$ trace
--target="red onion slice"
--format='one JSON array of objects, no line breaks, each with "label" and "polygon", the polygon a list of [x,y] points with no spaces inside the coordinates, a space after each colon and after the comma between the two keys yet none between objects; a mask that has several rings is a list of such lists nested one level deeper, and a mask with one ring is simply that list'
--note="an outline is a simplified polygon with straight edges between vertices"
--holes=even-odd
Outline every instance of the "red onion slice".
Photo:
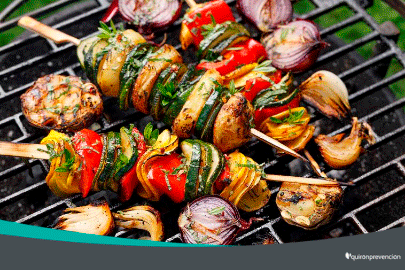
[{"label": "red onion slice", "polygon": [[262,39],[262,43],[265,47],[273,66],[284,71],[299,72],[307,70],[317,59],[321,49],[328,45],[328,44],[321,40],[318,27],[311,21],[298,19],[295,21],[291,22],[286,25],[278,27],[274,32],[269,34]]},{"label": "red onion slice", "polygon": [[270,32],[279,25],[291,21],[293,13],[292,5],[290,0],[261,0],[257,1],[245,0],[237,0],[237,8],[239,12],[256,26],[260,31],[265,32]]},{"label": "red onion slice", "polygon": [[164,30],[170,25],[180,16],[181,6],[181,1],[175,0],[119,0],[118,5],[119,10],[122,17],[126,20],[132,23],[137,29],[137,31],[143,34],[150,34],[157,30]]},{"label": "red onion slice", "polygon": [[241,219],[238,210],[233,204],[219,196],[215,195],[201,197],[188,204],[182,211],[179,217],[178,222],[183,242],[195,244],[206,244],[227,245],[233,243],[234,240],[238,232],[248,229],[254,220],[258,220],[260,219],[252,218],[247,222]]}]

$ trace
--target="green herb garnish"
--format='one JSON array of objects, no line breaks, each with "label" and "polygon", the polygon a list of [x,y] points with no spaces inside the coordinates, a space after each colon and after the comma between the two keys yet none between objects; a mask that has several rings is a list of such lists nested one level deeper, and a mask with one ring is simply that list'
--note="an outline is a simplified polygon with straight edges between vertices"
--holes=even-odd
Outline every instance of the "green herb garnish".
[{"label": "green herb garnish", "polygon": [[150,146],[154,145],[159,135],[159,130],[157,129],[153,129],[153,125],[149,122],[146,126],[144,130],[144,137],[146,140],[148,145]]},{"label": "green herb garnish", "polygon": [[210,215],[219,215],[223,213],[225,209],[225,206],[218,206],[220,207],[216,207],[211,209],[207,211]]},{"label": "green herb garnish", "polygon": [[174,82],[172,80],[164,85],[160,83],[157,84],[157,86],[161,94],[162,94],[162,98],[161,103],[163,107],[167,106],[172,100],[176,98],[177,94],[176,90],[176,86]]},{"label": "green herb garnish", "polygon": [[305,112],[305,110],[303,109],[299,111],[295,112],[292,112],[290,106],[289,109],[289,116],[283,119],[279,119],[274,117],[270,117],[270,120],[275,123],[277,124],[281,124],[286,123],[298,125],[296,124],[303,124],[306,122],[304,121],[300,121],[300,120],[303,116]]},{"label": "green herb garnish", "polygon": [[272,61],[271,60],[267,60],[265,61],[264,61],[254,68],[253,71],[269,73],[272,73],[278,70],[271,65]]},{"label": "green herb garnish", "polygon": [[61,152],[63,156],[64,154],[65,156],[65,162],[59,167],[55,169],[55,172],[69,172],[75,161],[75,156],[70,153],[67,149],[65,149]]},{"label": "green herb garnish", "polygon": [[253,104],[256,110],[259,109],[265,108],[268,105],[275,101],[278,96],[278,95],[285,94],[287,91],[283,89],[277,90],[268,89],[266,90],[261,90],[266,92],[254,100],[254,104]]},{"label": "green herb garnish", "polygon": [[239,92],[240,91],[238,88],[237,90],[235,85],[234,80],[231,80],[229,83],[229,90],[231,95],[233,95]]},{"label": "green herb garnish", "polygon": [[110,38],[114,38],[117,34],[118,32],[112,20],[110,21],[110,25],[112,29],[111,31],[108,26],[103,22],[100,21],[100,26],[98,29],[101,33],[97,36],[101,39],[104,39],[109,40]]},{"label": "green herb garnish", "polygon": [[212,31],[213,31],[217,24],[213,15],[211,14],[209,14],[211,18],[211,23],[209,24],[203,25],[201,26],[202,30],[201,34],[205,37],[206,36]]}]

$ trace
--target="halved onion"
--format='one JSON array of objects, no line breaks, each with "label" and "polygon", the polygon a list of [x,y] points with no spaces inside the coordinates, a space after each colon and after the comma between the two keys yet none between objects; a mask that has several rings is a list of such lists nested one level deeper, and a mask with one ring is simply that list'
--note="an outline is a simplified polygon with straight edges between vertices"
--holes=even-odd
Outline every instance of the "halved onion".
[{"label": "halved onion", "polygon": [[128,21],[136,27],[137,31],[143,34],[151,34],[156,31],[160,31],[165,29],[169,26],[180,16],[182,1],[174,0],[119,0],[118,5],[119,11],[123,18]]},{"label": "halved onion", "polygon": [[188,204],[184,207],[179,216],[178,223],[181,233],[182,241],[186,243],[199,244],[208,244],[225,245],[232,244],[238,233],[249,228],[254,220],[260,220],[255,218],[252,218],[247,222],[241,219],[238,210],[233,204],[217,195],[210,195],[201,197]]},{"label": "halved onion", "polygon": [[363,122],[359,122],[355,116],[353,119],[352,129],[350,135],[343,140],[344,134],[342,133],[331,137],[322,134],[315,138],[315,142],[318,144],[321,154],[328,165],[333,168],[338,169],[348,166],[355,162],[358,158],[363,149],[361,146],[362,141],[365,140],[370,144],[375,144],[375,139],[374,132],[369,124]]},{"label": "halved onion", "polygon": [[243,15],[257,27],[260,31],[265,32],[269,32],[279,25],[287,22],[291,21],[293,13],[292,5],[290,0],[259,0],[254,2],[247,0],[237,0],[237,8],[239,12]]},{"label": "halved onion", "polygon": [[262,39],[262,43],[266,49],[269,59],[272,60],[272,65],[278,69],[285,71],[298,72],[302,72],[306,70],[315,63],[319,55],[321,49],[325,47],[328,44],[321,40],[319,30],[314,22],[306,20],[298,19],[285,25],[280,25],[274,32],[270,33]]},{"label": "halved onion", "polygon": [[346,117],[350,112],[351,108],[349,102],[348,95],[348,91],[343,81],[338,76],[331,72],[323,70],[315,73],[299,86],[303,100],[305,101],[319,110],[328,117],[335,117],[339,119]]}]

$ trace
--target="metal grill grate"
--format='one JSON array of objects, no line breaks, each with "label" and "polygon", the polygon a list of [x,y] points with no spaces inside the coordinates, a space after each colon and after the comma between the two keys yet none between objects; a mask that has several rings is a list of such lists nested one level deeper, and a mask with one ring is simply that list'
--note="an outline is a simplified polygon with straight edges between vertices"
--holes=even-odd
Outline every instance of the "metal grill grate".
[{"label": "metal grill grate", "polygon": [[[356,187],[346,189],[342,206],[330,224],[315,231],[309,232],[286,224],[280,217],[274,201],[278,186],[271,185],[273,195],[270,204],[255,213],[243,214],[243,217],[258,216],[266,219],[238,238],[236,243],[242,245],[261,243],[270,239],[276,243],[280,243],[336,237],[384,230],[403,225],[405,221],[405,166],[405,115],[404,110],[405,98],[396,98],[387,87],[405,78],[405,55],[396,45],[396,35],[387,30],[387,23],[380,27],[359,3],[353,0],[336,0],[328,1],[312,0],[315,9],[299,17],[314,20],[337,9],[346,8],[348,16],[338,23],[321,30],[321,36],[332,45],[321,56],[312,71],[295,78],[298,82],[304,80],[316,70],[327,69],[337,74],[347,84],[354,115],[371,123],[377,134],[377,144],[367,148],[368,152],[346,171],[324,170],[330,175],[357,183]],[[2,139],[18,142],[37,142],[45,133],[30,126],[21,113],[19,97],[39,76],[52,73],[85,76],[76,59],[74,45],[57,45],[36,35],[24,36],[0,48],[0,134]],[[50,193],[44,180],[49,168],[47,162],[40,160],[30,160],[25,162],[21,159],[0,157],[0,219],[41,226],[51,226],[62,210],[75,204],[82,205],[99,198],[106,198],[114,211],[142,201],[136,199],[121,205],[116,195],[107,191],[99,192],[85,199],[78,195],[62,201]],[[93,35],[97,28],[97,23],[109,5],[107,0],[95,0],[83,1],[61,0],[28,14],[37,18],[50,13],[59,12],[43,22],[80,38]],[[260,163],[265,162],[265,172],[306,175],[311,175],[300,162],[289,157],[276,157],[272,149],[257,140],[240,149]],[[120,112],[114,99],[105,99],[105,116],[98,123],[100,132],[105,132],[133,122],[141,129],[152,119],[132,110]],[[166,199],[153,206],[161,211],[166,229],[167,241],[180,242],[178,231],[175,225],[179,208]],[[350,131],[350,122],[337,123],[312,110],[312,121],[321,127],[322,133],[336,134]],[[367,34],[348,44],[336,37],[337,32],[351,27],[360,23],[369,29]],[[169,29],[168,42],[181,51],[178,39],[180,19]],[[376,53],[368,59],[361,58],[355,50],[368,44],[375,45]],[[385,77],[386,68],[391,61],[397,61],[403,68],[390,77]],[[19,17],[0,24],[0,31],[4,32],[16,26]],[[137,233],[122,231],[117,233],[116,237],[136,237]],[[193,52],[183,52],[185,62],[195,61]],[[316,153],[315,145],[308,145],[312,153]],[[235,11],[235,1],[227,1]],[[314,155],[323,167],[321,158]],[[253,27],[247,26],[250,31],[254,33]]]}]

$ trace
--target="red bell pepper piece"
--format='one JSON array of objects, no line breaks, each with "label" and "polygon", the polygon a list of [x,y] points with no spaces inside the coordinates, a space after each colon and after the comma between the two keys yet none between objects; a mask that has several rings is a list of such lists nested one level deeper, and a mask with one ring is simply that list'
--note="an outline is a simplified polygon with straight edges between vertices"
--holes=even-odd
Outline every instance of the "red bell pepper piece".
[{"label": "red bell pepper piece", "polygon": [[175,169],[182,165],[181,156],[175,152],[171,154],[162,156],[155,160],[148,173],[147,177],[150,182],[160,193],[165,194],[175,203],[181,203],[184,199],[185,193],[186,173],[180,171],[176,173]]},{"label": "red bell pepper piece", "polygon": [[91,189],[93,180],[98,168],[100,163],[103,146],[101,136],[97,133],[91,130],[84,129],[74,134],[72,139],[73,145],[76,152],[83,160],[81,173],[80,190],[82,193],[83,197],[86,197]]},{"label": "red bell pepper piece", "polygon": [[256,110],[255,113],[255,123],[256,127],[260,127],[261,123],[266,119],[268,118],[291,108],[291,109],[299,106],[300,100],[300,96],[298,93],[290,102],[285,105],[280,106],[276,107],[269,107],[261,109]]},{"label": "red bell pepper piece", "polygon": [[135,188],[139,182],[138,177],[137,179],[136,169],[138,161],[142,155],[146,152],[147,148],[146,143],[144,137],[139,131],[137,128],[133,128],[132,133],[134,137],[137,144],[138,153],[138,157],[137,160],[134,165],[129,171],[125,173],[121,179],[120,192],[120,200],[122,201],[126,201],[130,199],[132,195]]},{"label": "red bell pepper piece", "polygon": [[218,62],[202,62],[196,66],[197,70],[201,70],[203,69],[207,70],[211,69],[215,69],[222,75],[228,74],[233,71],[238,67],[244,65],[250,64],[256,62],[260,59],[267,58],[267,54],[265,49],[262,44],[257,41],[253,39],[249,39],[233,46],[234,47],[240,47],[243,49],[237,50],[231,50],[227,52],[223,55],[223,60]]},{"label": "red bell pepper piece", "polygon": [[207,25],[213,23],[211,16],[212,15],[216,23],[220,24],[229,21],[235,21],[235,19],[230,8],[225,1],[221,0],[216,0],[205,3],[202,7],[199,7],[186,14],[187,18],[183,21],[191,33],[193,37],[193,42],[197,49],[199,44],[203,39],[204,37],[201,30],[203,25]]},{"label": "red bell pepper piece", "polygon": [[252,102],[258,93],[262,90],[269,88],[273,85],[272,81],[276,84],[280,82],[281,80],[281,70],[277,70],[277,71],[270,75],[269,77],[271,81],[270,82],[260,77],[254,78],[247,81],[243,93],[247,100],[251,101]]},{"label": "red bell pepper piece", "polygon": [[223,170],[216,181],[214,183],[214,192],[215,194],[219,194],[223,189],[230,184],[231,180],[229,165],[226,162]]}]

